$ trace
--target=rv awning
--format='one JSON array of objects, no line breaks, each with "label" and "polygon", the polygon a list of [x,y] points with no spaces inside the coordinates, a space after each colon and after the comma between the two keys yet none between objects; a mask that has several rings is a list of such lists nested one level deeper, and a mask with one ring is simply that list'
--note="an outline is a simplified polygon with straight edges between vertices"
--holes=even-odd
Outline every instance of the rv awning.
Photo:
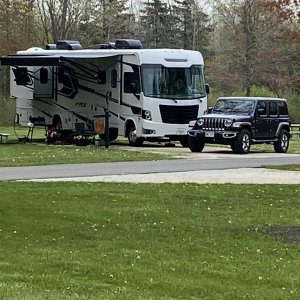
[{"label": "rv awning", "polygon": [[63,55],[51,55],[47,56],[37,55],[18,55],[6,56],[0,57],[0,65],[15,66],[57,66],[61,65],[61,63],[69,61],[74,61],[78,59],[93,59],[109,57],[118,56],[117,54],[112,53],[108,53],[90,54],[86,53],[84,54]]}]

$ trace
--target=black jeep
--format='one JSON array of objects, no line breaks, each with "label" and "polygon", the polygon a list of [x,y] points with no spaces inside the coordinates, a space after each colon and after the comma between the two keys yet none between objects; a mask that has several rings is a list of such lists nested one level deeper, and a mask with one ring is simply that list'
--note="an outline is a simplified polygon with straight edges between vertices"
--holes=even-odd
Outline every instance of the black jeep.
[{"label": "black jeep", "polygon": [[206,143],[215,144],[225,144],[230,145],[234,153],[244,154],[249,152],[251,144],[269,143],[273,143],[275,151],[279,153],[283,153],[287,152],[289,146],[290,132],[290,122],[286,100],[277,98],[247,97],[220,97],[217,101],[214,107],[207,114],[202,116],[195,121],[190,122],[190,127],[193,127],[188,132],[188,143],[189,147],[192,152],[201,152]]}]

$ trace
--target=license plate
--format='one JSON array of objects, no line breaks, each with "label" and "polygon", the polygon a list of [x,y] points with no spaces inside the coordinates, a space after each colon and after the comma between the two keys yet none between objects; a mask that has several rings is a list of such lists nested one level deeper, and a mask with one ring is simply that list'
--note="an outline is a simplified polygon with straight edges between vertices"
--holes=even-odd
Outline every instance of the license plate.
[{"label": "license plate", "polygon": [[206,133],[205,131],[205,137],[212,138],[214,137],[214,132],[207,131]]}]

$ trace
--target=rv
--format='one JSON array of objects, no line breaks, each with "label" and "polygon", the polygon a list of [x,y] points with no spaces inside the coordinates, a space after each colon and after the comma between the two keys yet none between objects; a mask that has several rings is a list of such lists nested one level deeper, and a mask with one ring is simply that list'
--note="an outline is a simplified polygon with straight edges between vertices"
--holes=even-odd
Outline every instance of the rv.
[{"label": "rv", "polygon": [[114,43],[102,44],[100,49],[83,49],[78,41],[59,41],[55,44],[46,45],[46,49],[38,48],[31,48],[25,51],[18,51],[16,55],[5,56],[0,58],[1,65],[11,66],[11,98],[16,99],[16,119],[20,125],[28,126],[29,122],[35,126],[41,125],[56,129],[66,139],[80,131],[96,134],[103,134],[104,115],[110,117],[105,119],[109,129],[109,140],[115,140],[120,135],[127,137],[130,145],[139,146],[146,140],[156,141],[164,139],[181,141],[182,145],[187,146],[187,133],[189,121],[197,119],[207,108],[207,99],[208,87],[205,83],[203,58],[200,52],[180,49],[143,49],[139,41],[135,40],[118,40]]}]

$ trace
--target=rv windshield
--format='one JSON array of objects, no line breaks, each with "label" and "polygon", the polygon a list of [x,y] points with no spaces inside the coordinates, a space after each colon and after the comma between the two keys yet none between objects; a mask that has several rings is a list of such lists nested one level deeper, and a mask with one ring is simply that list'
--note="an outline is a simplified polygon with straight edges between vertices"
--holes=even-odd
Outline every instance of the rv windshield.
[{"label": "rv windshield", "polygon": [[203,66],[198,65],[187,68],[168,68],[161,65],[147,65],[145,64],[141,66],[142,74],[142,83],[144,95],[150,97],[172,99],[190,99],[204,97],[206,96],[205,86],[203,72]]}]

